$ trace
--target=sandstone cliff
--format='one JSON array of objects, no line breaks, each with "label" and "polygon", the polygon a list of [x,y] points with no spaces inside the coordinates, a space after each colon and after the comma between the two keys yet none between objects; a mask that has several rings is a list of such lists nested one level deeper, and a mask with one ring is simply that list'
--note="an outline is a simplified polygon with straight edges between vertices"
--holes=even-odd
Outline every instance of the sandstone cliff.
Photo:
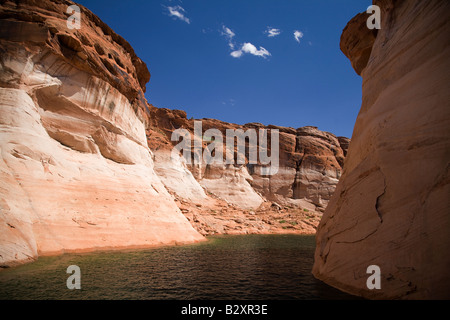
[{"label": "sandstone cliff", "polygon": [[[406,299],[450,297],[450,258],[448,254],[450,246],[450,217],[449,213],[450,173],[450,92],[447,87],[450,82],[450,48],[448,38],[450,31],[450,3],[446,1],[403,1],[385,0],[373,2],[381,7],[381,30],[376,34],[364,27],[369,16],[363,13],[355,17],[344,30],[341,40],[341,48],[351,61],[355,69],[363,78],[363,99],[361,109],[357,119],[341,179],[319,226],[317,237],[317,246],[313,272],[315,276],[329,284],[353,294],[369,298],[395,298]],[[371,265],[378,265],[381,270],[381,290],[368,290],[366,268]]]},{"label": "sandstone cliff", "polygon": [[[246,165],[208,165],[203,162],[196,165],[186,165],[201,186],[208,192],[244,209],[256,209],[266,200],[278,203],[284,206],[306,208],[310,210],[323,211],[332,195],[342,171],[342,167],[348,147],[349,139],[344,137],[337,137],[331,133],[320,131],[316,127],[292,128],[273,126],[264,126],[258,123],[239,125],[212,119],[201,119],[203,132],[209,129],[218,129],[225,138],[227,129],[246,131],[250,129],[266,129],[270,138],[270,130],[279,129],[279,171],[274,175],[266,175],[261,169],[265,166],[248,164],[249,141],[246,141]],[[150,147],[159,159],[170,159],[170,152],[176,143],[171,141],[172,132],[176,129],[184,128],[189,131],[194,140],[194,119],[187,120],[185,111],[162,109],[158,109],[151,106],[150,111],[151,115],[147,133]],[[186,191],[183,185],[173,183],[174,179],[162,178],[164,183],[173,191],[182,197]],[[168,167],[156,159],[155,164],[158,174],[174,178]],[[197,195],[196,199],[203,199],[203,194],[197,189],[192,187],[192,192]],[[208,142],[202,141],[203,148],[207,148]],[[270,143],[268,147],[270,154]],[[187,180],[188,185],[192,184]],[[224,157],[226,152],[224,147]]]},{"label": "sandstone cliff", "polygon": [[82,7],[83,27],[79,30],[68,30],[66,23],[68,16],[65,9],[73,3],[69,1],[0,1],[0,173],[2,184],[0,190],[0,265],[12,265],[33,259],[42,254],[68,251],[147,246],[179,242],[191,242],[203,239],[182,214],[154,171],[152,154],[147,144],[146,127],[148,120],[147,102],[144,97],[145,85],[151,76],[145,65],[136,55],[131,46],[88,10]]},{"label": "sandstone cliff", "polygon": [[[136,55],[130,45],[87,9],[81,6],[82,26],[80,30],[68,30],[66,8],[74,2],[64,0],[24,1],[17,2],[0,0],[0,173],[2,180],[0,191],[0,266],[11,265],[36,259],[37,255],[71,251],[147,246],[170,243],[200,241],[206,235],[218,233],[236,234],[259,233],[313,233],[340,177],[349,139],[308,127],[296,129],[257,124],[238,125],[211,119],[202,119],[203,131],[213,128],[225,133],[226,129],[278,129],[280,133],[280,168],[275,176],[264,175],[262,165],[243,165],[187,165],[183,157],[170,157],[174,143],[170,138],[175,129],[186,128],[195,140],[194,119],[188,120],[184,111],[159,109],[149,104],[143,96],[150,76],[146,66]],[[203,149],[209,144],[202,141]]]}]

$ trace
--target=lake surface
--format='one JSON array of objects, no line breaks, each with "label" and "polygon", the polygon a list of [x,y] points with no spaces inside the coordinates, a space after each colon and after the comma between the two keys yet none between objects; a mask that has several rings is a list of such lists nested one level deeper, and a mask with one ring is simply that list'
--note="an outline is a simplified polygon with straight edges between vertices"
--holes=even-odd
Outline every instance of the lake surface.
[{"label": "lake surface", "polygon": [[[0,271],[0,299],[152,299],[163,300],[167,299],[186,300],[235,300],[350,299],[354,298],[322,283],[311,276],[315,246],[314,236],[287,235],[247,235],[237,236],[210,237],[209,241],[194,245],[163,247],[154,249],[81,254],[67,254],[55,257],[43,257],[33,263]],[[69,276],[66,272],[68,265],[78,265],[81,270],[81,290],[68,290],[65,282]]]}]

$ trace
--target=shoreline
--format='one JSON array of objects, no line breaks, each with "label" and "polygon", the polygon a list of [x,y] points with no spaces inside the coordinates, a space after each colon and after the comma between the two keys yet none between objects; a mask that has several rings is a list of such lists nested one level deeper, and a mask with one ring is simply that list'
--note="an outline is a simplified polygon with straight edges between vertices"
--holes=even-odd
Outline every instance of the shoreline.
[{"label": "shoreline", "polygon": [[64,249],[52,251],[42,251],[38,252],[37,256],[29,259],[16,261],[12,264],[0,265],[0,273],[4,270],[6,270],[24,265],[38,261],[39,258],[44,257],[50,257],[61,256],[65,254],[78,254],[101,253],[114,252],[125,251],[140,250],[153,249],[165,247],[181,246],[186,245],[191,245],[196,244],[207,241],[207,237],[203,237],[203,239],[191,241],[174,241],[166,243],[145,245],[134,245],[116,246],[94,247],[89,247],[77,249]]},{"label": "shoreline", "polygon": [[101,254],[126,252],[135,251],[140,251],[170,247],[189,246],[207,243],[211,241],[215,238],[232,236],[247,236],[258,235],[260,236],[281,235],[315,236],[315,233],[308,233],[295,231],[280,232],[254,233],[229,233],[209,235],[200,240],[190,241],[175,241],[165,244],[143,245],[117,246],[92,247],[77,249],[65,249],[54,251],[39,252],[37,258],[31,258],[22,262],[15,261],[15,263],[11,265],[4,265],[0,266],[0,273],[9,270],[36,262],[41,258],[48,257],[55,257],[62,256],[66,254],[91,254],[96,253]]}]

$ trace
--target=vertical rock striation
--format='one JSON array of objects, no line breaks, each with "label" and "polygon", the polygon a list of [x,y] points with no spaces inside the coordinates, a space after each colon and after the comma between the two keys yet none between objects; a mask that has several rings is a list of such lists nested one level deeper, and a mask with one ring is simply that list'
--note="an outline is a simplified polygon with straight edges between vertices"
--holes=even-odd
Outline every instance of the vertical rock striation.
[{"label": "vertical rock striation", "polygon": [[[245,209],[256,209],[266,200],[273,201],[285,206],[293,206],[307,208],[314,210],[323,211],[332,195],[342,171],[342,167],[348,147],[349,139],[344,137],[337,137],[330,133],[322,131],[315,127],[305,127],[296,129],[271,125],[267,126],[257,123],[239,125],[212,119],[201,119],[203,132],[209,129],[218,129],[225,139],[227,130],[241,130],[245,132],[249,130],[267,130],[270,138],[270,130],[279,129],[279,171],[274,175],[265,175],[261,165],[248,164],[249,141],[246,139],[246,165],[209,165],[202,163],[187,166],[202,187],[227,201]],[[147,131],[149,139],[149,145],[158,159],[167,159],[170,151],[177,142],[170,142],[172,132],[177,129],[186,129],[190,132],[192,141],[199,138],[194,136],[194,119],[187,120],[185,111],[160,109],[150,106],[151,119]],[[157,173],[165,176],[172,175],[166,164],[160,164],[156,160]],[[169,180],[169,188],[182,197],[185,191],[173,184],[173,180]],[[205,149],[209,143],[203,140],[202,145]],[[225,141],[223,141],[224,147],[223,155],[226,157]],[[179,174],[179,180],[185,175]],[[186,180],[187,185],[192,185]],[[270,143],[268,147],[270,155]]]},{"label": "vertical rock striation", "polygon": [[[355,17],[344,30],[341,40],[341,48],[351,61],[355,69],[363,78],[363,99],[361,109],[357,119],[341,179],[320,223],[317,235],[317,245],[313,275],[327,283],[350,293],[368,298],[416,299],[421,298],[450,298],[450,258],[448,254],[450,247],[450,163],[450,92],[447,87],[450,82],[450,45],[448,38],[450,31],[450,5],[448,1],[403,1],[385,0],[373,2],[382,9],[381,28],[375,38],[364,26],[369,15],[361,14]],[[368,290],[366,268],[371,265],[378,265],[381,270],[381,290]]]}]

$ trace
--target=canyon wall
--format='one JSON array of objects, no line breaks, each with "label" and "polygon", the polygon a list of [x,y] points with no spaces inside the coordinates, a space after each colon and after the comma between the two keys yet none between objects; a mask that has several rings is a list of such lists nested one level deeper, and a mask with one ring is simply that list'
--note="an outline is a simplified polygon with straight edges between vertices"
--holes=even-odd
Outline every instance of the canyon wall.
[{"label": "canyon wall", "polygon": [[[81,6],[81,29],[69,29],[67,7],[75,3],[66,0],[18,1],[0,0],[0,172],[2,183],[0,190],[0,266],[9,266],[33,260],[39,255],[75,251],[138,247],[203,240],[202,235],[221,233],[277,233],[281,232],[314,233],[321,215],[333,193],[341,173],[349,139],[324,132],[315,127],[290,128],[254,123],[239,125],[212,119],[201,119],[203,130],[198,137],[194,133],[194,119],[188,119],[184,111],[157,108],[148,103],[144,95],[150,74],[144,62],[138,58],[130,44],[87,9]],[[247,147],[245,165],[228,165],[188,164],[184,158],[171,152],[177,141],[170,141],[175,129],[187,129],[192,139],[200,140],[203,150],[211,142],[203,139],[203,132],[215,128],[225,136],[227,130],[268,130],[279,129],[280,153],[278,174],[268,175],[262,164],[249,164],[248,153],[249,141],[244,142]]]},{"label": "canyon wall", "polygon": [[[312,210],[323,211],[332,195],[341,174],[343,164],[350,139],[343,137],[337,137],[330,133],[322,131],[315,127],[305,127],[296,129],[271,125],[267,126],[257,123],[251,123],[243,125],[228,123],[213,119],[187,119],[185,111],[164,109],[160,109],[150,106],[151,115],[147,133],[150,147],[158,158],[170,159],[170,152],[178,141],[171,141],[172,133],[177,129],[186,129],[190,134],[191,140],[200,139],[203,150],[208,146],[209,142],[201,137],[196,137],[194,133],[195,129],[194,122],[201,121],[202,127],[202,133],[210,129],[216,129],[222,134],[224,147],[223,151],[224,159],[226,155],[225,139],[227,130],[241,130],[245,132],[252,129],[258,134],[260,130],[267,130],[268,144],[268,154],[271,155],[271,130],[279,130],[279,168],[276,174],[270,175],[264,171],[265,165],[249,163],[249,141],[245,140],[245,165],[231,165],[207,164],[203,161],[197,164],[186,165],[200,185],[208,192],[244,209],[257,209],[265,200],[275,202],[283,206],[305,208]],[[171,183],[169,188],[182,197],[185,190]],[[238,148],[236,142],[232,152],[236,153]],[[192,155],[196,152],[192,147]],[[159,172],[163,175],[163,168]]]},{"label": "canyon wall", "polygon": [[[367,13],[359,14],[344,29],[341,40],[341,48],[351,61],[355,71],[363,76],[363,99],[361,109],[357,119],[341,179],[319,225],[313,274],[318,278],[331,285],[353,294],[375,299],[395,299],[450,298],[450,258],[448,254],[450,246],[450,172],[450,92],[447,87],[450,82],[450,48],[448,38],[450,31],[450,3],[446,1],[403,1],[386,0],[373,2],[381,8],[381,29],[373,32],[366,27]],[[381,271],[381,289],[369,290],[365,284],[369,276],[366,272],[369,265],[378,265]]]},{"label": "canyon wall", "polygon": [[144,96],[145,86],[151,76],[145,65],[135,54],[131,46],[89,11],[82,7],[83,27],[79,30],[68,30],[66,23],[69,14],[65,13],[70,1],[31,1],[0,1],[0,174],[2,183],[0,190],[0,266],[8,266],[32,260],[41,254],[86,250],[149,246],[179,242],[191,242],[203,239],[182,214],[154,171],[153,156],[147,144],[146,129],[148,121],[148,106]]}]

